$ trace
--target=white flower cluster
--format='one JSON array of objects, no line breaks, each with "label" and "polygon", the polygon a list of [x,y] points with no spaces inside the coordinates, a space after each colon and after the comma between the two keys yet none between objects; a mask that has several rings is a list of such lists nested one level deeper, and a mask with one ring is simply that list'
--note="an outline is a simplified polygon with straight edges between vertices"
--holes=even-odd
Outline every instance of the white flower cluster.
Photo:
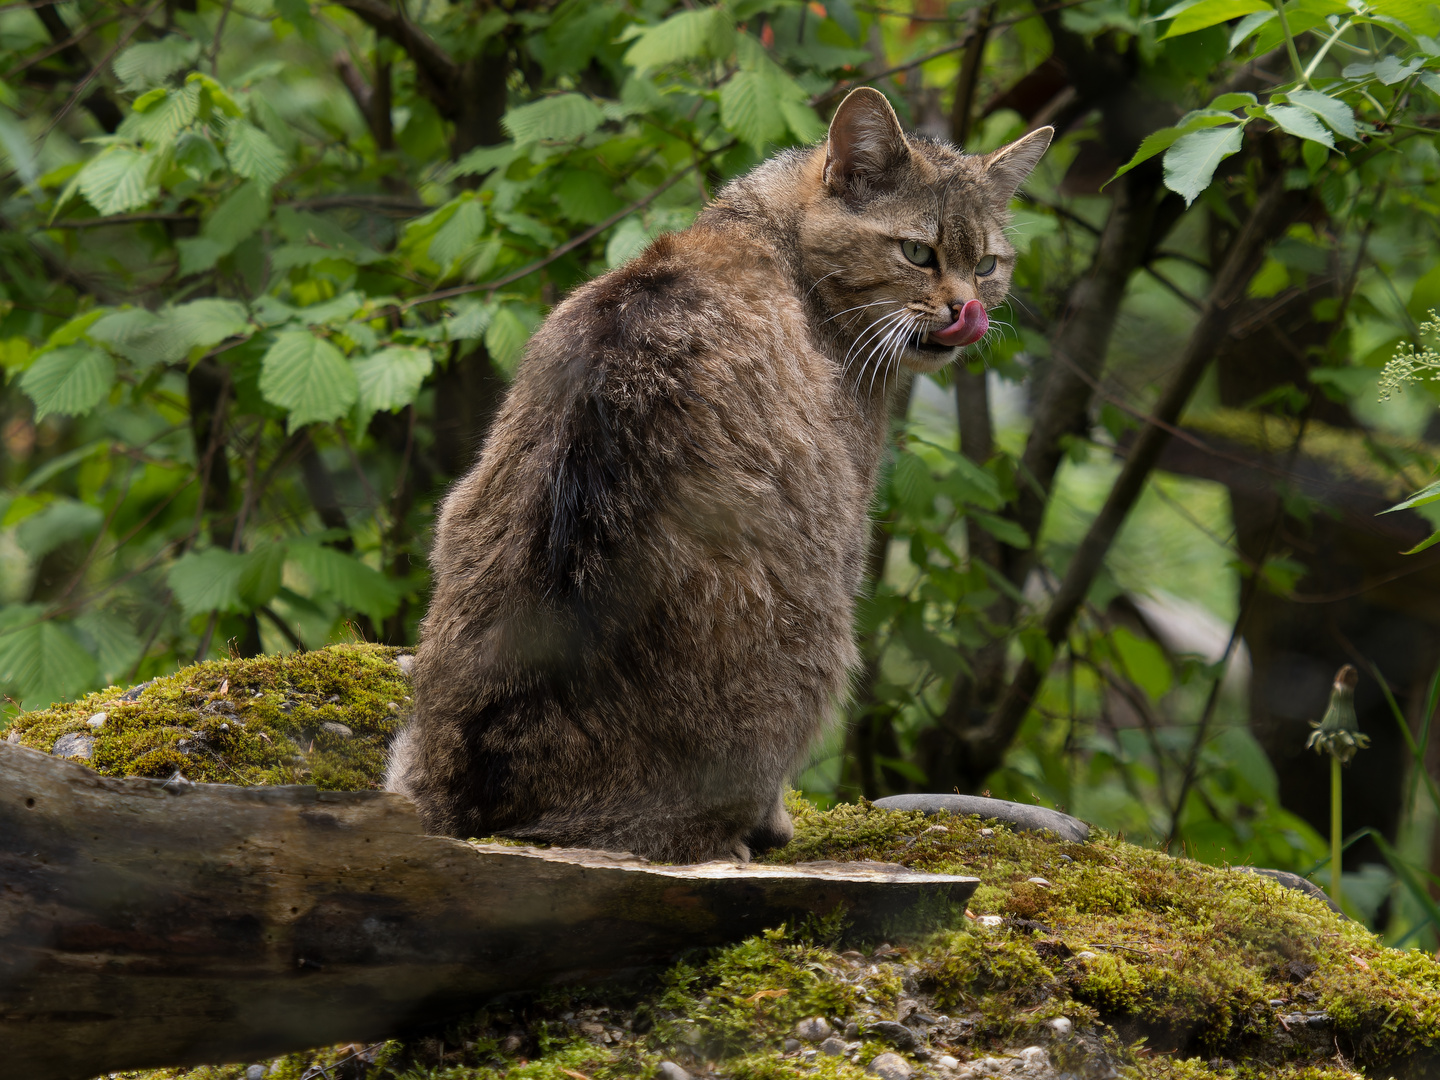
[{"label": "white flower cluster", "polygon": [[[1395,354],[1385,365],[1378,380],[1379,400],[1383,402],[1389,399],[1394,392],[1403,390],[1407,384],[1425,379],[1440,380],[1440,353],[1433,346],[1423,345],[1418,347],[1413,343],[1399,345]],[[1422,335],[1440,335],[1440,315],[1433,309],[1429,312],[1430,320],[1421,323],[1419,328]]]}]

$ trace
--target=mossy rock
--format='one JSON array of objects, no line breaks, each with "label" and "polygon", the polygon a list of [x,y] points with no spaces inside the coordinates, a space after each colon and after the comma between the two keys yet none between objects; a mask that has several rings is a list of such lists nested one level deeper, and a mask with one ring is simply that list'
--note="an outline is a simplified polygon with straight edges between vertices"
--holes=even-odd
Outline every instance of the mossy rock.
[{"label": "mossy rock", "polygon": [[[369,1047],[336,1047],[249,1065],[249,1075],[279,1080],[380,1080],[391,1076],[453,1080],[611,1080],[652,1077],[667,1059],[695,1073],[744,1080],[858,1080],[897,1033],[876,1024],[904,1020],[916,1045],[902,1053],[917,1077],[964,1077],[969,1063],[1040,1044],[1054,1066],[1003,1074],[1029,1077],[1256,1078],[1424,1077],[1440,1072],[1440,964],[1426,954],[1386,949],[1374,935],[1309,897],[1256,876],[1169,857],[1095,832],[1083,845],[966,819],[845,804],[823,813],[794,797],[795,840],[767,862],[874,859],[923,870],[974,874],[983,880],[966,915],[922,940],[888,944],[848,940],[840,923],[785,928],[685,961],[639,985],[567,991],[491,1004],[466,1025],[431,1036]],[[312,783],[325,788],[367,788],[379,784],[385,744],[402,721],[409,687],[394,650],[373,646],[339,646],[303,655],[204,663],[150,683],[137,695],[112,688],[75,703],[18,717],[8,737],[48,752],[63,735],[93,736],[90,764],[108,775],[138,774],[230,783]],[[837,1032],[834,1057],[809,1044],[786,1047],[800,1020],[820,1016]],[[244,1064],[123,1075],[150,1079],[243,1080]],[[106,720],[93,732],[87,721],[101,711]],[[1052,1024],[1063,1016],[1073,1027],[1067,1035]]]}]

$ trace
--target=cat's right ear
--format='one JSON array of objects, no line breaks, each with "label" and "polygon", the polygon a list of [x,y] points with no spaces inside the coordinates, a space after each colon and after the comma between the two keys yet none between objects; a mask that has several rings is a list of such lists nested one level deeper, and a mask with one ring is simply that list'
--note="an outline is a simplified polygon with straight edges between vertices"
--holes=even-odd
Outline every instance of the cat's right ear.
[{"label": "cat's right ear", "polygon": [[823,180],[836,194],[859,194],[879,184],[883,177],[908,157],[909,149],[896,114],[883,94],[868,86],[854,90],[842,101],[830,123]]}]

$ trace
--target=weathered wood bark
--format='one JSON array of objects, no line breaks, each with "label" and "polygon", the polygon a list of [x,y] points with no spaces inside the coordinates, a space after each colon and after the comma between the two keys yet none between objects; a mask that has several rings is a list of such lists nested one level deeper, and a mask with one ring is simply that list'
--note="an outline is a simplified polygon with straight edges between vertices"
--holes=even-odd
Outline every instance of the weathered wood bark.
[{"label": "weathered wood bark", "polygon": [[120,1069],[242,1060],[346,1040],[373,1040],[462,1015],[496,993],[601,979],[668,959],[684,948],[732,941],[805,914],[845,909],[856,934],[888,933],[923,900],[941,909],[969,898],[978,879],[917,873],[882,864],[660,866],[622,854],[486,845],[424,835],[409,802],[385,792],[320,792],[308,787],[241,787],[105,778],[79,764],[0,743],[0,1037],[7,1075],[36,1080],[77,1080]]}]

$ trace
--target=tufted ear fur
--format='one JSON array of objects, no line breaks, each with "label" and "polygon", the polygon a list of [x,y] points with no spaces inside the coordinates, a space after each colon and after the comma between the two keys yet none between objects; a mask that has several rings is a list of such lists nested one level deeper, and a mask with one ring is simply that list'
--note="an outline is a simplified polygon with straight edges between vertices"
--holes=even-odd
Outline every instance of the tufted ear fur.
[{"label": "tufted ear fur", "polygon": [[985,157],[986,177],[992,203],[997,212],[1005,211],[1018,188],[1031,173],[1050,144],[1055,130],[1047,125],[1029,133],[1018,140],[994,151]]},{"label": "tufted ear fur", "polygon": [[824,180],[835,193],[841,195],[863,195],[867,190],[881,185],[884,176],[907,158],[910,152],[896,114],[883,94],[871,87],[861,87],[848,94],[838,108],[830,124],[824,173]]}]

